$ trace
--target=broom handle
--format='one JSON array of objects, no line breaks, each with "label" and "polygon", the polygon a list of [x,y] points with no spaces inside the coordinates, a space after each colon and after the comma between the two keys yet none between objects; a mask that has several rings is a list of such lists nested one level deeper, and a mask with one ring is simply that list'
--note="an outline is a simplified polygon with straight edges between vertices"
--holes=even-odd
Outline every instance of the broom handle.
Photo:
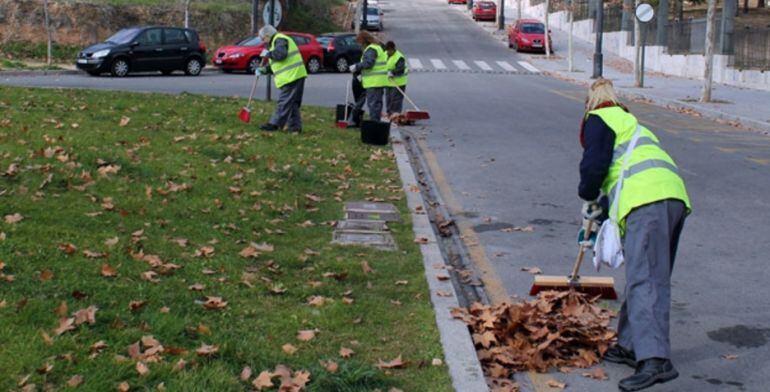
[{"label": "broom handle", "polygon": [[421,111],[421,110],[409,97],[400,87],[396,85],[395,87],[408,101],[417,111]]},{"label": "broom handle", "polygon": [[[257,87],[258,82],[261,75],[255,72],[255,78],[249,98],[247,105],[247,108],[251,109],[250,108],[251,103],[255,92]],[[260,63],[259,67],[266,65],[267,61],[263,58]]]},{"label": "broom handle", "polygon": [[346,85],[346,95],[345,104],[344,117],[344,121],[348,121],[348,112],[349,98],[351,87],[351,80],[348,80],[347,84]]},{"label": "broom handle", "polygon": [[[578,274],[584,258],[585,249],[586,247],[581,242],[579,250],[570,279],[570,283],[577,282],[578,280]],[[584,242],[591,238],[590,237],[592,233],[592,220],[589,220],[586,226],[584,234]]]}]

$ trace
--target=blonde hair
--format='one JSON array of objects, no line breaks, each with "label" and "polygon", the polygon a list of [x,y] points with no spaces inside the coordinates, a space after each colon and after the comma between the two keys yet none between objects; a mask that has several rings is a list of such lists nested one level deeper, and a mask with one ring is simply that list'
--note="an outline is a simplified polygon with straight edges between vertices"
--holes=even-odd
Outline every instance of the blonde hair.
[{"label": "blonde hair", "polygon": [[366,46],[373,44],[377,44],[382,46],[382,44],[377,37],[367,31],[360,31],[356,39],[358,43],[365,47]]},{"label": "blonde hair", "polygon": [[602,78],[600,78],[591,85],[588,92],[588,96],[586,102],[586,111],[590,111],[595,109],[605,103],[619,104],[619,101],[613,87],[613,83],[609,80]]}]

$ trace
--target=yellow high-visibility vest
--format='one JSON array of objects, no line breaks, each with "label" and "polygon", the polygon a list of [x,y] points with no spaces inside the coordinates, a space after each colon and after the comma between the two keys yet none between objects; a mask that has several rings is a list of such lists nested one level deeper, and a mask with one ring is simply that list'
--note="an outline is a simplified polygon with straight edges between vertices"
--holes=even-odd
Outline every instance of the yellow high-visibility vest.
[{"label": "yellow high-visibility vest", "polygon": [[274,80],[277,88],[281,88],[285,85],[306,77],[307,73],[303,59],[298,47],[292,38],[282,33],[277,33],[272,40],[270,50],[272,53],[275,49],[277,39],[284,39],[288,41],[288,54],[285,59],[278,61],[270,59],[270,66],[274,75]]},{"label": "yellow high-visibility vest", "polygon": [[377,57],[373,68],[361,70],[363,79],[362,83],[364,88],[373,88],[388,87],[390,84],[387,77],[388,71],[388,59],[387,54],[381,46],[377,44],[370,44],[364,51],[364,53],[370,49],[376,50]]},{"label": "yellow high-visibility vest", "polygon": [[400,87],[405,86],[408,82],[408,75],[409,71],[408,64],[405,57],[401,52],[397,50],[393,55],[388,58],[388,71],[393,72],[396,68],[398,62],[403,58],[406,64],[405,71],[403,75],[392,77],[394,78],[389,78],[390,87],[394,87],[396,86]]}]

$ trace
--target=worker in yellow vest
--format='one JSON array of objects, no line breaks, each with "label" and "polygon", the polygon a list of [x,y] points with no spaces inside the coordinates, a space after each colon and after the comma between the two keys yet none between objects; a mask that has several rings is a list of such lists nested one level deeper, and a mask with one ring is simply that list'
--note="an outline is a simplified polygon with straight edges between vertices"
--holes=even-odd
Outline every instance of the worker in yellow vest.
[{"label": "worker in yellow vest", "polygon": [[367,92],[366,97],[370,120],[379,121],[382,115],[383,103],[383,98],[387,87],[389,87],[387,63],[388,57],[380,41],[370,33],[365,31],[361,31],[356,38],[358,43],[365,48],[360,62],[349,67],[349,70],[355,74],[360,72],[362,79],[362,83]]},{"label": "worker in yellow vest", "polygon": [[[686,217],[692,210],[684,182],[674,161],[663,149],[657,137],[637,120],[619,101],[609,80],[599,79],[590,86],[580,138],[584,150],[580,168],[579,196],[585,201],[583,208],[584,227],[589,220],[598,223],[608,217],[619,226],[622,239],[626,273],[625,300],[619,313],[618,342],[605,353],[605,360],[634,367],[636,372],[618,383],[621,391],[636,391],[675,379],[679,375],[670,360],[669,319],[671,300],[671,276],[680,236]],[[581,229],[579,239],[584,236]]]},{"label": "worker in yellow vest", "polygon": [[292,38],[279,32],[272,26],[266,25],[260,30],[259,35],[267,47],[262,52],[260,57],[269,59],[269,70],[264,68],[258,68],[256,73],[272,72],[276,87],[279,91],[278,100],[275,111],[269,121],[259,128],[265,131],[278,131],[286,126],[289,132],[298,133],[302,132],[302,124],[300,111],[303,98],[305,81],[307,74],[304,62],[297,45]]},{"label": "worker in yellow vest", "polygon": [[387,113],[389,118],[394,115],[401,113],[403,109],[404,92],[408,81],[408,75],[409,71],[406,58],[397,48],[393,41],[388,41],[384,47],[388,56],[388,80],[390,85],[387,89]]}]

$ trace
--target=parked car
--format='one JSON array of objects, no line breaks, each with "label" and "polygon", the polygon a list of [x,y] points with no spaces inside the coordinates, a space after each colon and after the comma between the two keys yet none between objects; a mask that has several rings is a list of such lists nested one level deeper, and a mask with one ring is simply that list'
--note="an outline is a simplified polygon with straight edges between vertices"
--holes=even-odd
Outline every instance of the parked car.
[{"label": "parked car", "polygon": [[[253,73],[261,62],[260,54],[265,47],[265,44],[260,37],[250,37],[239,42],[234,45],[221,47],[216,50],[212,60],[213,65],[225,72],[242,71]],[[310,34],[295,32],[283,32],[294,40],[302,56],[309,73],[317,73],[322,69],[324,56],[324,50],[314,35]]]},{"label": "parked car", "polygon": [[[382,18],[383,12],[379,7],[368,6],[367,11],[367,21],[366,26],[363,26],[368,30],[375,30],[379,31],[383,30],[384,26]],[[361,20],[362,26],[363,24],[363,15]],[[350,26],[353,28],[355,26]]]},{"label": "parked car", "polygon": [[76,61],[77,68],[94,76],[108,72],[117,77],[122,77],[134,72],[144,72],[159,71],[166,75],[178,70],[184,71],[186,75],[196,76],[200,74],[206,63],[205,57],[206,47],[200,40],[197,31],[190,29],[171,27],[146,26],[144,27],[133,27],[121,30],[110,37],[104,42],[86,48],[79,52]]},{"label": "parked car", "polygon": [[[531,19],[525,19],[517,21],[508,28],[508,44],[509,48],[514,48],[518,51],[526,50],[531,51],[538,51],[545,52],[545,28],[544,24],[537,20]],[[549,30],[549,45],[553,53],[553,46]]]},{"label": "parked car", "polygon": [[491,1],[476,1],[473,6],[472,13],[473,19],[477,21],[482,20],[489,20],[493,21],[496,20],[497,14],[496,4]]},{"label": "parked car", "polygon": [[467,4],[467,0],[448,0],[448,4]]},{"label": "parked car", "polygon": [[317,37],[323,48],[324,54],[324,66],[328,69],[333,69],[338,72],[347,72],[350,65],[359,62],[362,55],[362,49],[356,40],[356,35],[353,33],[327,33]]}]

